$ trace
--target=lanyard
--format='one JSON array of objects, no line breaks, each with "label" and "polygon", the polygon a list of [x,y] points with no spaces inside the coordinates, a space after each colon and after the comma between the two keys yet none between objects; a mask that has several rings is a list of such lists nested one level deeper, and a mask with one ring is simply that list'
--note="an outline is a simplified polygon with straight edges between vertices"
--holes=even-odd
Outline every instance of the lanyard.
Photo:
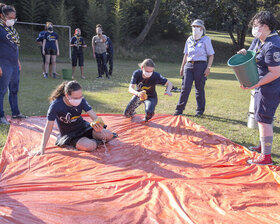
[{"label": "lanyard", "polygon": [[14,43],[18,46],[20,46],[20,41],[18,33],[14,27],[10,27],[6,26],[1,22],[0,21],[0,26],[2,26],[11,37]]},{"label": "lanyard", "polygon": [[193,47],[195,48],[198,43],[205,35],[202,35],[204,36],[200,36],[202,37],[197,40],[194,40],[193,38]]}]

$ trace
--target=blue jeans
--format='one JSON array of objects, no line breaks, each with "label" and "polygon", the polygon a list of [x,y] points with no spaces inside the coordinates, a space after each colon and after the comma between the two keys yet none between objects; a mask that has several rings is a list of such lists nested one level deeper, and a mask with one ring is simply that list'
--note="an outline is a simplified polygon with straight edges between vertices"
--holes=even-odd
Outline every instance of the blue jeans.
[{"label": "blue jeans", "polygon": [[18,100],[17,95],[19,87],[20,74],[19,67],[17,66],[10,66],[0,65],[2,69],[3,74],[0,78],[0,117],[4,117],[4,97],[7,91],[8,88],[9,92],[9,101],[12,113],[12,115],[16,115],[20,114],[18,107]]},{"label": "blue jeans", "polygon": [[126,117],[130,117],[134,115],[136,109],[143,103],[145,104],[145,109],[146,117],[145,115],[146,120],[148,120],[152,118],[154,114],[155,108],[157,104],[158,101],[157,96],[151,97],[147,97],[149,98],[143,101],[140,101],[139,97],[134,95],[131,99],[124,112],[124,114]]},{"label": "blue jeans", "polygon": [[97,64],[98,68],[98,76],[102,76],[104,73],[105,71],[106,76],[108,76],[108,72],[106,62],[107,64],[107,57],[105,51],[103,54],[99,54],[95,53],[96,57]]}]

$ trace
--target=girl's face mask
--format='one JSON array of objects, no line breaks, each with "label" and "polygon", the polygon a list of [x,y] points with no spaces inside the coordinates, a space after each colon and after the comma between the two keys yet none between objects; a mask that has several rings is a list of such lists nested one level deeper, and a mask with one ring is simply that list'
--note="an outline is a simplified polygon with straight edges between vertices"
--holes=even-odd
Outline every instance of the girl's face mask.
[{"label": "girl's face mask", "polygon": [[15,24],[16,20],[17,19],[9,19],[7,20],[6,21],[6,26],[11,27]]},{"label": "girl's face mask", "polygon": [[67,98],[69,102],[71,105],[76,107],[79,106],[83,98],[83,97],[79,99],[72,99],[68,96]]},{"label": "girl's face mask", "polygon": [[146,72],[144,69],[143,72],[144,76],[148,78],[152,76],[153,72]]},{"label": "girl's face mask", "polygon": [[254,37],[259,38],[261,36],[262,32],[262,26],[253,26],[252,30],[252,34]]}]

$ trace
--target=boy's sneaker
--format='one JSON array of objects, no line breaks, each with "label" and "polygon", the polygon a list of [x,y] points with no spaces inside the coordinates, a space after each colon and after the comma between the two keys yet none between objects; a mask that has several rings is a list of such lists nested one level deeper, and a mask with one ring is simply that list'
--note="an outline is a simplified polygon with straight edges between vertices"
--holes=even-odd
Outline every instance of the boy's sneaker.
[{"label": "boy's sneaker", "polygon": [[48,73],[44,73],[44,78],[48,78]]},{"label": "boy's sneaker", "polygon": [[0,118],[0,124],[10,125],[8,124],[10,124],[7,120],[5,116],[1,117]]},{"label": "boy's sneaker", "polygon": [[174,116],[182,115],[182,112],[177,110],[176,110],[173,115]]},{"label": "boy's sneaker", "polygon": [[261,153],[261,145],[257,145],[259,146],[251,146],[248,148],[250,151],[254,151],[260,153]]},{"label": "boy's sneaker", "polygon": [[53,72],[53,78],[56,78],[57,77],[55,72],[54,74]]},{"label": "boy's sneaker", "polygon": [[246,162],[249,164],[264,165],[273,165],[272,159],[271,158],[271,154],[267,155],[261,154],[255,159],[250,159]]},{"label": "boy's sneaker", "polygon": [[19,115],[12,115],[12,118],[15,119],[23,119],[28,117],[22,114],[17,114]]}]

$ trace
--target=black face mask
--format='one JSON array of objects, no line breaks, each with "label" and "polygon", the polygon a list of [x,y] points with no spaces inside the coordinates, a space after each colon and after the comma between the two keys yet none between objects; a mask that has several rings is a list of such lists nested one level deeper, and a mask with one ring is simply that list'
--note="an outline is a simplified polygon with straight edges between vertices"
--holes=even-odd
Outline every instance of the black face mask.
[{"label": "black face mask", "polygon": [[48,31],[53,31],[53,27],[48,27]]}]

